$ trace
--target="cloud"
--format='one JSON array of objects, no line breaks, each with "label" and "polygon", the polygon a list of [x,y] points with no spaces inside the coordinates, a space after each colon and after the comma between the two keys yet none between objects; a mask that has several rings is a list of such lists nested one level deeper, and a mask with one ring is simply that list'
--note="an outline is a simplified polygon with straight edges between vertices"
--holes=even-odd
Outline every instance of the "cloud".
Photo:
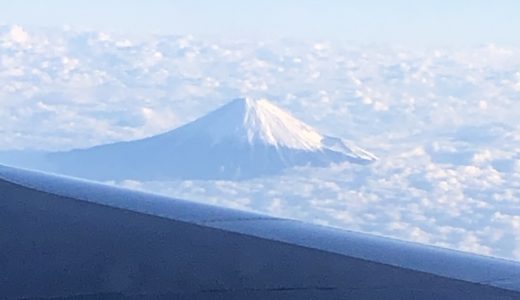
[{"label": "cloud", "polygon": [[9,36],[12,41],[19,44],[23,44],[29,41],[29,34],[20,26],[14,25],[16,26],[12,26],[9,32]]}]

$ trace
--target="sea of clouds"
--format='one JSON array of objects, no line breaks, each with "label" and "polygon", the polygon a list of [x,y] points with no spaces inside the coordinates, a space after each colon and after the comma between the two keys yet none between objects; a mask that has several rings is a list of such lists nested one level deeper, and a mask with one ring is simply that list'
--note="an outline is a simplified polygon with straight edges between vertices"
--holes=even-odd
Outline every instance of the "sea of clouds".
[{"label": "sea of clouds", "polygon": [[128,36],[68,28],[45,29],[5,25],[0,27],[0,150],[61,150],[145,137],[169,130],[194,119],[239,96],[268,99],[324,133],[346,138],[380,157],[379,161],[369,166],[344,164],[323,168],[297,168],[278,176],[241,181],[112,182],[120,185],[188,199],[261,212],[323,224],[507,258],[520,259],[520,48],[492,44],[463,48],[431,48],[367,45],[321,41],[281,40],[274,41],[203,39],[186,36]]}]

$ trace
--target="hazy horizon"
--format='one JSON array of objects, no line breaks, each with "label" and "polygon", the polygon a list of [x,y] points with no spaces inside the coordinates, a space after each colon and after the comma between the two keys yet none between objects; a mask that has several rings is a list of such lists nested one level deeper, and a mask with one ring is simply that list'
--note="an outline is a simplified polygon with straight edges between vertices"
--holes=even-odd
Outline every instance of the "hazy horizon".
[{"label": "hazy horizon", "polygon": [[202,0],[185,0],[169,1],[165,0],[137,1],[110,0],[76,1],[57,0],[41,1],[3,1],[1,3],[0,19],[3,23],[42,27],[61,27],[65,25],[81,28],[130,34],[193,34],[200,37],[268,39],[272,38],[317,39],[363,43],[445,46],[477,45],[494,43],[512,45],[519,45],[515,30],[520,27],[520,19],[515,16],[520,9],[520,2],[511,0],[494,1],[473,0],[419,2],[408,0],[386,1],[381,0],[359,1],[339,1],[335,0],[321,1],[303,0],[247,2],[235,0],[214,1]]}]

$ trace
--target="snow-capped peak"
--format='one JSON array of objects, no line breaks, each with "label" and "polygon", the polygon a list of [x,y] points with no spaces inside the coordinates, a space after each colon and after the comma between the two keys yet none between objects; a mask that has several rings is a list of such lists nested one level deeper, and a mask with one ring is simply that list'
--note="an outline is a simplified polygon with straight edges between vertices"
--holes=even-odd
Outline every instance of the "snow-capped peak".
[{"label": "snow-capped peak", "polygon": [[[140,140],[104,145],[62,153],[50,153],[49,164],[54,172],[101,180],[126,179],[153,180],[174,178],[181,179],[245,179],[259,176],[275,174],[287,168],[298,166],[327,166],[333,163],[351,162],[358,164],[367,164],[377,159],[374,155],[340,138],[322,135],[310,126],[298,120],[285,111],[266,100],[237,99],[194,121],[166,133]],[[86,162],[78,165],[77,161]]]},{"label": "snow-capped peak", "polygon": [[311,151],[322,148],[322,141],[324,137],[313,128],[297,119],[290,114],[265,99],[256,100],[248,98],[236,99],[204,117],[195,121],[192,125],[196,127],[196,130],[204,130],[216,141],[221,141],[230,138],[238,138],[252,145],[261,144],[267,144],[278,147]]},{"label": "snow-capped peak", "polygon": [[244,118],[244,127],[247,131],[247,136],[249,143],[253,144],[257,141],[262,141],[266,143],[281,147],[311,150],[317,149],[321,147],[321,141],[323,137],[312,127],[300,121],[288,113],[278,107],[267,100],[263,99],[257,101],[250,99],[244,99],[246,110]]}]

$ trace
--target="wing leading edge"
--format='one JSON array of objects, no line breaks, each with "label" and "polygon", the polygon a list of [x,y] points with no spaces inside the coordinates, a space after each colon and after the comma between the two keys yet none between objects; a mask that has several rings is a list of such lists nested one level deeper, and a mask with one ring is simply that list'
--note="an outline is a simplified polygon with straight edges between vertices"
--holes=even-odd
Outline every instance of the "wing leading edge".
[{"label": "wing leading edge", "polygon": [[520,264],[508,261],[404,242],[251,213],[237,211],[108,186],[80,180],[0,166],[0,298],[13,299],[90,299],[106,298],[119,299],[278,299],[475,299],[520,299]]}]

